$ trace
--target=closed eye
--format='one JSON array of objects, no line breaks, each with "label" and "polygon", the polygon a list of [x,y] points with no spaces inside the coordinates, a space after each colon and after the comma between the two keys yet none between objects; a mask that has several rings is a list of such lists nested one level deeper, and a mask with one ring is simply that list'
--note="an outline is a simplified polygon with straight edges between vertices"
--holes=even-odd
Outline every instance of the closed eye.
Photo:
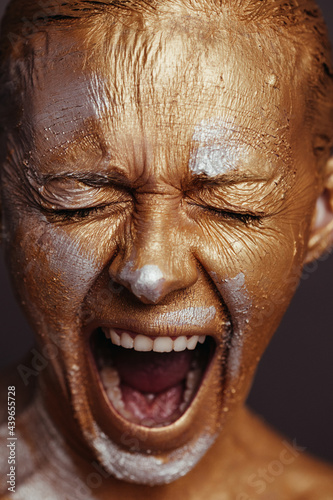
[{"label": "closed eye", "polygon": [[229,210],[223,209],[219,209],[215,207],[193,203],[188,204],[198,207],[206,212],[208,212],[220,218],[227,220],[237,220],[245,224],[253,223],[258,224],[262,223],[263,216],[261,215],[254,214],[247,212],[241,213],[243,212],[236,212]]},{"label": "closed eye", "polygon": [[52,215],[64,221],[68,221],[81,219],[85,219],[97,213],[102,212],[106,209],[107,205],[102,206],[92,207],[87,208],[77,209],[65,209],[48,211]]},{"label": "closed eye", "polygon": [[126,202],[119,202],[104,205],[81,208],[69,209],[43,209],[50,221],[55,222],[78,222],[91,219],[96,218],[100,215],[104,215],[105,211],[113,215],[113,216],[123,211],[127,204]]}]

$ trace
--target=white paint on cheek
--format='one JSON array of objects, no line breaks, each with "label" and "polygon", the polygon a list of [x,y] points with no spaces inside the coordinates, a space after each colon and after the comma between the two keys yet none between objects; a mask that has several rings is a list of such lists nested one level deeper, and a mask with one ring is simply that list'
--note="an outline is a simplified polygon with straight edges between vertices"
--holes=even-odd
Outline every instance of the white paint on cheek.
[{"label": "white paint on cheek", "polygon": [[162,272],[157,265],[146,265],[139,269],[133,271],[133,262],[128,262],[120,273],[120,279],[129,284],[133,293],[139,298],[144,297],[153,302],[158,301],[161,296],[163,284],[165,280]]},{"label": "white paint on cheek", "polygon": [[[26,235],[24,241],[25,246],[30,249],[32,245],[37,248],[41,259],[46,259],[50,270],[54,275],[54,279],[60,279],[63,284],[69,289],[73,289],[79,292],[85,287],[89,286],[91,281],[96,275],[98,267],[94,252],[91,246],[91,238],[68,234],[65,230],[60,227],[56,227],[48,222],[44,216],[41,216],[38,225],[26,227]],[[38,261],[31,259],[25,268],[25,273],[28,274],[31,267],[38,269]],[[45,265],[43,260],[41,263],[41,272]]]},{"label": "white paint on cheek", "polygon": [[161,314],[160,321],[165,322],[169,325],[176,326],[201,326],[209,322],[214,319],[216,314],[216,310],[214,306],[209,307],[191,307],[183,309],[179,311],[174,311]]},{"label": "white paint on cheek", "polygon": [[247,326],[251,314],[252,302],[251,300],[245,284],[245,276],[242,271],[233,278],[218,280],[216,273],[211,273],[211,275],[214,280],[231,315],[233,329],[233,333],[228,364],[229,371],[232,377],[237,377],[239,372],[244,342],[244,332]]},{"label": "white paint on cheek", "polygon": [[232,278],[221,280],[221,286],[224,290],[224,297],[227,303],[227,305],[231,313],[235,318],[234,322],[236,327],[237,333],[241,335],[246,325],[247,314],[252,304],[245,285],[245,274],[241,272]]},{"label": "white paint on cheek", "polygon": [[221,119],[211,119],[209,120],[203,120],[200,124],[196,126],[192,139],[192,141],[200,143],[197,150],[192,153],[190,158],[189,167],[192,172],[198,175],[205,174],[210,177],[217,176],[236,169],[241,161],[245,153],[245,146],[240,144],[239,141],[233,140],[233,132],[237,131],[236,126],[231,122],[227,122]]},{"label": "white paint on cheek", "polygon": [[[39,280],[41,290],[48,288],[50,299],[55,300],[65,317],[72,318],[64,322],[62,315],[58,315],[53,321],[59,320],[57,326],[50,325],[50,312],[42,308],[35,307],[34,303],[30,301],[30,308],[38,321],[37,332],[61,349],[68,340],[71,344],[67,352],[72,352],[72,341],[65,335],[61,335],[62,328],[66,329],[69,325],[73,326],[77,318],[77,312],[92,282],[96,278],[97,266],[93,254],[87,245],[66,233],[64,229],[52,226],[43,215],[40,219],[32,224],[28,219],[25,223],[25,235],[22,241],[24,252],[22,256],[23,268],[23,275],[28,276],[32,272],[37,284]],[[50,362],[62,388],[63,395],[67,395],[67,389],[64,364],[60,354],[52,358]],[[23,257],[27,256],[31,257],[29,261]],[[37,257],[31,258],[34,253]]]},{"label": "white paint on cheek", "polygon": [[60,228],[48,228],[47,234],[52,242],[47,244],[50,248],[45,254],[48,260],[50,269],[56,274],[66,286],[79,292],[87,289],[91,285],[91,280],[95,278],[98,268],[96,261],[92,252],[88,250],[88,240],[80,241],[69,236],[65,231]]}]

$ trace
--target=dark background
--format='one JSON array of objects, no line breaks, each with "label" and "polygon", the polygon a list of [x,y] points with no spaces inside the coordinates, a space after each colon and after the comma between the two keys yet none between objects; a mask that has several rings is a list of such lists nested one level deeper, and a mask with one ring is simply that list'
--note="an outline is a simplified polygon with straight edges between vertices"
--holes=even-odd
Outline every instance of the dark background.
[{"label": "dark background", "polygon": [[[332,322],[333,290],[333,255],[307,268],[292,303],[260,364],[252,391],[248,402],[250,406],[278,429],[309,451],[333,462],[333,326]],[[1,254],[0,259],[0,312],[1,324],[0,347],[0,366],[16,363],[33,345],[32,335],[13,297]],[[330,30],[331,39],[333,42],[333,0],[321,0],[318,1]],[[8,1],[0,0],[0,18]]]}]

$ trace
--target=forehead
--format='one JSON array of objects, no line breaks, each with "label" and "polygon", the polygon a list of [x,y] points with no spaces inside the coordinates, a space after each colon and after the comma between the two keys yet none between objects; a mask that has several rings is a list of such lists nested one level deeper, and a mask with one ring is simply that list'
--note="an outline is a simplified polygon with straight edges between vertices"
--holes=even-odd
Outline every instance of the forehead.
[{"label": "forehead", "polygon": [[45,173],[76,163],[80,158],[80,168],[90,168],[92,163],[106,169],[113,163],[125,169],[129,166],[140,169],[144,163],[153,170],[162,164],[168,164],[170,172],[187,162],[190,151],[197,150],[199,156],[219,155],[235,169],[241,165],[245,171],[251,158],[251,170],[255,162],[261,173],[287,166],[290,159],[290,117],[297,90],[290,87],[289,65],[282,61],[282,49],[276,40],[275,52],[270,51],[268,35],[257,33],[250,35],[222,29],[216,37],[207,38],[207,33],[199,37],[190,36],[180,30],[160,29],[153,33],[148,30],[140,33],[117,25],[103,42],[87,43],[87,32],[77,30],[69,35],[50,32],[48,44],[52,49],[48,55],[43,54],[34,61],[36,85],[31,88],[27,106],[29,127],[34,130],[34,164]]}]

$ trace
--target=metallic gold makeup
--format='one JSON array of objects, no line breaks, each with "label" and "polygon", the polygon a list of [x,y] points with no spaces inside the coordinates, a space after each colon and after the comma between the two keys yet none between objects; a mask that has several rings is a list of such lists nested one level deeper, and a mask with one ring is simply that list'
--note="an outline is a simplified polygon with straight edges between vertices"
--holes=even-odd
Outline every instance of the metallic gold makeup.
[{"label": "metallic gold makeup", "polygon": [[[205,497],[201,484],[203,472],[212,486],[211,496],[237,498],[238,478],[248,470],[239,457],[253,456],[257,438],[269,452],[277,439],[265,432],[242,408],[260,357],[278,325],[295,291],[289,283],[306,259],[317,200],[322,191],[312,140],[314,133],[308,113],[308,97],[303,91],[309,69],[286,33],[273,29],[270,11],[262,29],[258,30],[255,18],[245,24],[237,16],[235,3],[222,10],[213,24],[207,17],[201,4],[176,6],[171,1],[156,4],[157,11],[135,9],[122,15],[112,4],[84,2],[82,24],[72,19],[74,2],[60,4],[64,16],[47,25],[45,36],[33,36],[27,44],[33,67],[23,66],[19,78],[24,89],[19,124],[7,132],[8,155],[1,171],[1,196],[8,239],[5,247],[12,275],[24,309],[37,336],[38,346],[57,345],[60,355],[40,374],[40,392],[44,407],[60,435],[66,438],[83,475],[94,462],[104,469],[112,496],[147,498],[147,491],[136,485],[134,491],[128,482],[157,487],[149,490],[151,498],[160,498],[158,486],[178,480],[168,491],[178,494],[183,484],[196,486],[190,500]],[[170,13],[182,17],[178,9],[196,9],[208,39],[170,28]],[[258,322],[269,298],[275,303],[264,323]]]}]

